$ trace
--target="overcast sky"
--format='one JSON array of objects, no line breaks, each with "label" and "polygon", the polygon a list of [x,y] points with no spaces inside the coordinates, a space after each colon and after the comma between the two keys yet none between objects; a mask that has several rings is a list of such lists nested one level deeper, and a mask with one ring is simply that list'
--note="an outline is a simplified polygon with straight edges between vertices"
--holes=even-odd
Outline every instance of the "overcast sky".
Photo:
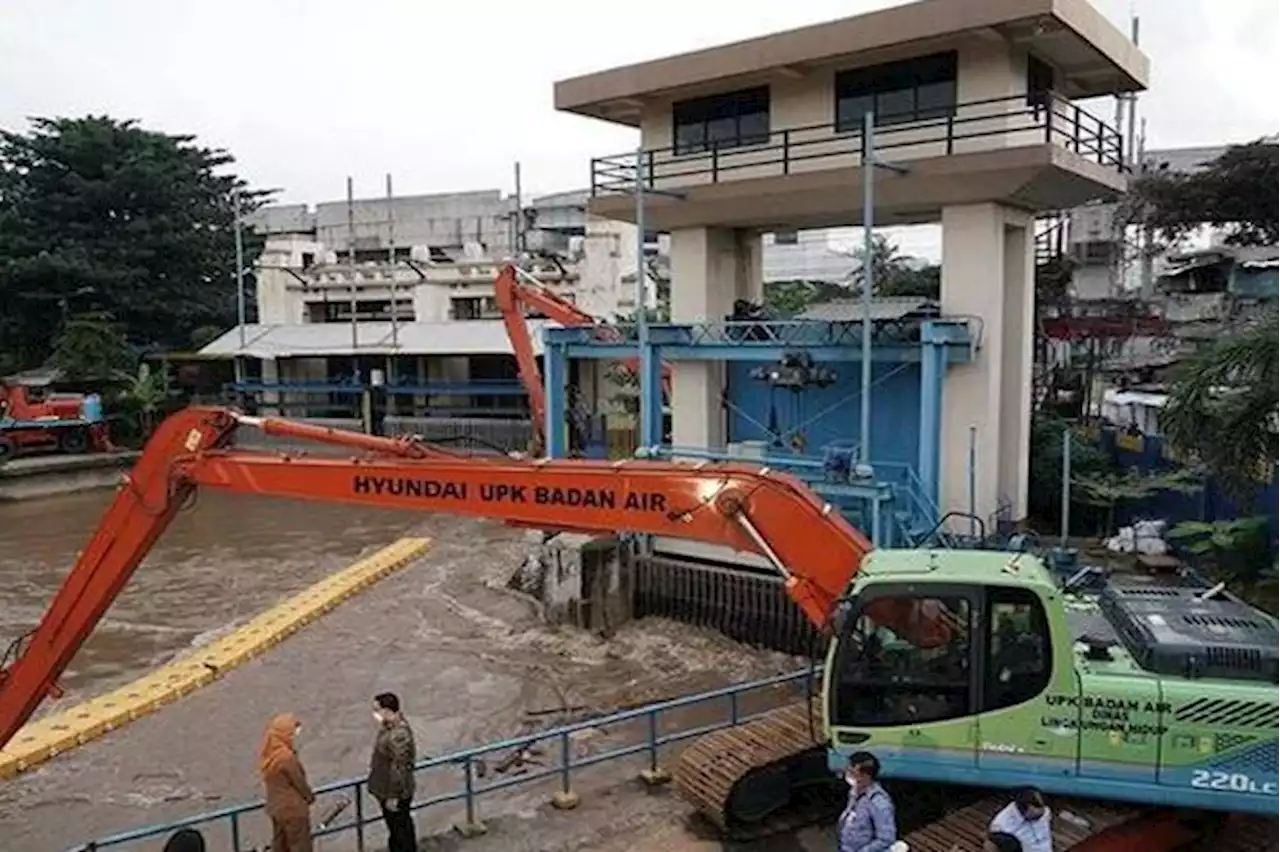
[{"label": "overcast sky", "polygon": [[[22,130],[27,116],[77,116],[89,113],[138,118],[149,128],[192,133],[235,154],[241,172],[257,185],[282,188],[281,200],[314,202],[342,198],[347,174],[355,178],[357,196],[382,195],[385,172],[393,173],[396,194],[512,187],[512,162],[522,160],[527,194],[584,187],[590,157],[631,150],[635,131],[552,110],[553,81],[574,75],[894,5],[893,0],[803,0],[787,3],[733,0],[670,0],[601,4],[578,0],[432,2],[428,0],[36,0],[0,0],[0,126]],[[1094,0],[1096,6],[1125,31],[1133,8],[1142,18],[1141,44],[1153,60],[1152,89],[1141,101],[1151,147],[1240,142],[1276,131],[1280,123],[1275,88],[1278,17],[1276,0]],[[1097,110],[1110,121],[1110,103]]]}]

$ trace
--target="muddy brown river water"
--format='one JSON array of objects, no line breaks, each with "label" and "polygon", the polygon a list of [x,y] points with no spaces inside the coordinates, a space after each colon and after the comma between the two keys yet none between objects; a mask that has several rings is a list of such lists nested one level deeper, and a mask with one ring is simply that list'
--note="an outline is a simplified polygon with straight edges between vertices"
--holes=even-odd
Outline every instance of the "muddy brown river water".
[{"label": "muddy brown river water", "polygon": [[[569,703],[604,710],[793,669],[797,661],[747,649],[717,635],[670,622],[646,621],[627,625],[609,640],[541,625],[531,604],[503,587],[524,553],[523,533],[495,524],[447,517],[205,494],[168,529],[63,678],[70,694],[45,709],[61,708],[129,681],[213,633],[246,621],[274,603],[406,533],[434,538],[429,556],[349,601],[269,653],[175,704],[0,786],[0,848],[6,852],[57,852],[110,833],[207,811],[259,797],[253,762],[263,725],[274,712],[293,711],[304,719],[302,755],[316,783],[363,773],[372,734],[368,698],[386,688],[400,693],[417,732],[420,753],[434,754],[526,732],[532,712]],[[34,624],[94,528],[111,494],[93,493],[0,506],[0,638],[11,638]],[[484,803],[490,811],[531,807],[529,797]],[[161,841],[129,848],[160,849]],[[326,840],[325,850],[347,848]]]}]

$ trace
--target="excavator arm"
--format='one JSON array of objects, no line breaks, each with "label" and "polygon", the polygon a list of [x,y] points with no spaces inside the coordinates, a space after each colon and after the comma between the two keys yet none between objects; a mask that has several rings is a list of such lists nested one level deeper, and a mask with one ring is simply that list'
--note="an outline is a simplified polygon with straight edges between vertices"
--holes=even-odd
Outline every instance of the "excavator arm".
[{"label": "excavator arm", "polygon": [[[831,612],[872,544],[799,480],[771,470],[739,464],[634,461],[534,460],[496,456],[464,456],[407,438],[382,438],[270,418],[248,417],[224,408],[192,407],[168,417],[155,432],[23,650],[0,676],[0,748],[9,741],[35,710],[165,528],[198,486],[251,494],[495,518],[525,526],[586,532],[628,531],[705,541],[765,556],[782,575],[787,593],[816,625],[826,629]],[[273,436],[317,442],[353,451],[345,457],[234,448],[231,441],[237,427],[258,428]],[[889,599],[875,615],[880,623],[920,637],[946,628]]]},{"label": "excavator arm", "polygon": [[[621,336],[617,329],[602,322],[534,281],[521,279],[519,270],[514,265],[505,265],[495,282],[495,297],[515,356],[520,377],[528,395],[535,433],[540,435],[545,428],[546,398],[542,375],[537,363],[531,336],[525,321],[525,308],[531,309],[566,327],[595,327],[601,340],[620,341]],[[663,391],[670,395],[671,367],[663,364]],[[638,368],[638,359],[629,359],[622,364],[634,373]]]}]

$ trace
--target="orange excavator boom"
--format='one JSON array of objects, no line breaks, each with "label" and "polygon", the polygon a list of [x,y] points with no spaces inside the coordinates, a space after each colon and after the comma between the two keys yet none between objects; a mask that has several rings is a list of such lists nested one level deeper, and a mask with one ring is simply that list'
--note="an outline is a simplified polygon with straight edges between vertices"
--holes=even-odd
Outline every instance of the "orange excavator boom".
[{"label": "orange excavator boom", "polygon": [[[504,266],[495,282],[495,297],[515,356],[520,377],[528,395],[535,433],[541,435],[545,428],[546,398],[542,375],[537,363],[531,335],[525,321],[525,310],[530,309],[566,327],[595,327],[601,340],[621,342],[622,336],[616,328],[600,321],[535,281],[521,277],[520,271],[513,265]],[[671,365],[663,364],[663,391],[670,395]],[[623,362],[624,367],[633,372],[638,371],[638,359],[632,358]]]},{"label": "orange excavator boom", "polygon": [[[224,408],[190,407],[167,418],[155,432],[24,648],[0,675],[0,747],[9,741],[36,709],[164,529],[198,486],[238,493],[359,504],[492,518],[540,528],[606,533],[622,530],[705,541],[765,556],[782,576],[788,594],[814,623],[826,629],[832,610],[873,545],[797,479],[768,469],[739,464],[637,461],[533,460],[521,457],[461,455],[406,438],[383,438],[268,418],[248,417]],[[319,442],[352,450],[347,458],[234,448],[233,437],[237,427],[257,428],[275,436]],[[889,611],[899,604],[887,600],[881,623],[921,636],[923,620],[917,611]]]}]

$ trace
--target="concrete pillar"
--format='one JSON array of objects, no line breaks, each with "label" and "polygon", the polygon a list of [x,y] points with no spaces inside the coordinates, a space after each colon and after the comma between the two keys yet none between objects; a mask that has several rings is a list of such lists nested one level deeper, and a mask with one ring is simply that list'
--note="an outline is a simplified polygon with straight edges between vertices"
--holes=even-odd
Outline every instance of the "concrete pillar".
[{"label": "concrete pillar", "polygon": [[1001,506],[1008,506],[1011,518],[1022,519],[1026,510],[1030,418],[1034,264],[1032,222],[1029,214],[990,203],[946,207],[942,210],[943,252],[941,297],[943,313],[975,318],[974,333],[981,336],[974,361],[949,368],[943,394],[940,495],[942,511],[969,510],[969,429],[976,429],[976,462],[974,466],[974,512],[988,522]]},{"label": "concrete pillar", "polygon": [[[750,231],[716,228],[690,228],[672,231],[670,249],[672,285],[671,314],[673,323],[718,323],[731,313],[735,299],[746,299],[757,302],[763,299],[762,249],[760,235]],[[724,363],[704,361],[681,361],[674,365],[672,388],[672,441],[676,446],[723,447],[727,439],[726,419],[721,397],[725,382]]]}]

